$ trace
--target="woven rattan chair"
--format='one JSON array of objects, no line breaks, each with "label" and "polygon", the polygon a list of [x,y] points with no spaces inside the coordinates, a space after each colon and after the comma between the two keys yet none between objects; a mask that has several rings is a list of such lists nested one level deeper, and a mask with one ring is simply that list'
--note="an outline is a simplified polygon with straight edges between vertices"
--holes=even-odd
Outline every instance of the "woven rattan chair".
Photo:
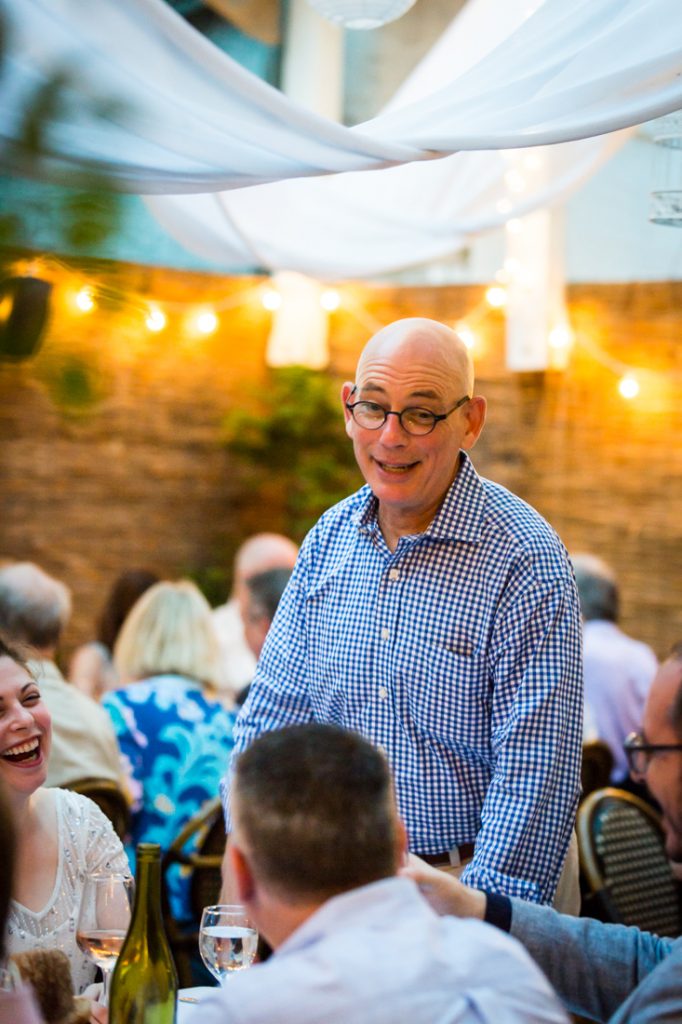
[{"label": "woven rattan chair", "polygon": [[594,791],[608,786],[613,768],[613,755],[608,745],[603,740],[594,740],[583,743],[582,752],[581,781],[583,800]]},{"label": "woven rattan chair", "polygon": [[582,803],[578,811],[577,830],[583,875],[599,911],[598,915],[605,920],[630,925],[664,936],[677,936],[682,933],[682,907],[680,886],[673,876],[664,849],[664,838],[659,816],[651,807],[634,795],[614,788],[605,788],[594,792]]},{"label": "woven rattan chair", "polygon": [[89,777],[70,782],[65,788],[86,796],[97,804],[112,824],[117,835],[123,840],[129,831],[131,818],[131,809],[127,797],[119,785],[114,781],[107,779]]},{"label": "woven rattan chair", "polygon": [[[199,928],[203,907],[217,903],[221,887],[221,866],[226,840],[225,827],[220,798],[215,798],[204,805],[199,812],[189,820],[164,855],[162,866],[164,882],[164,913],[166,929],[176,965],[181,987],[188,987],[197,983],[191,964],[198,951]],[[191,871],[190,888],[190,902],[193,918],[189,924],[180,924],[171,916],[166,883],[168,869],[177,863]],[[190,851],[186,847],[196,837]]]}]

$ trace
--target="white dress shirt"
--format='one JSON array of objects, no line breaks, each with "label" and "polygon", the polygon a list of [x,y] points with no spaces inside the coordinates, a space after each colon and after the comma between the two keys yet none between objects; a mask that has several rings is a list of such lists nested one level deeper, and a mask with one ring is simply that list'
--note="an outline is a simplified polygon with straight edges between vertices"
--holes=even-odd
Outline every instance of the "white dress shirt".
[{"label": "white dress shirt", "polygon": [[240,690],[252,681],[256,667],[256,660],[246,642],[238,601],[232,597],[227,603],[214,609],[212,613],[213,622],[220,646],[223,673],[222,680],[218,681],[219,688],[234,697],[238,694]]},{"label": "white dress shirt", "polygon": [[611,777],[612,781],[622,780],[628,773],[627,763],[622,742],[631,731],[640,731],[644,706],[651,682],[657,670],[657,659],[651,647],[624,634],[615,623],[604,620],[592,620],[584,623],[584,663],[585,703],[589,708],[599,737],[607,743],[613,753],[614,765]]},{"label": "white dress shirt", "polygon": [[330,899],[287,939],[268,962],[235,974],[193,1011],[188,1024],[351,1024],[564,1024],[568,1020],[544,976],[517,942],[493,927],[477,921],[437,916],[410,880],[392,877]]}]

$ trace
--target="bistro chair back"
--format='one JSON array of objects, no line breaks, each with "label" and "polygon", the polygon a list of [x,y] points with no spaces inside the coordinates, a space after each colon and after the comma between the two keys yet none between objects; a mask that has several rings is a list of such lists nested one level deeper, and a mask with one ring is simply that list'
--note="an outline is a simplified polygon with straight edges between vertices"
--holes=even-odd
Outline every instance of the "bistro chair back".
[{"label": "bistro chair back", "polygon": [[577,821],[577,830],[582,871],[599,916],[608,921],[635,926],[662,936],[676,937],[682,933],[682,906],[680,885],[673,876],[664,848],[664,835],[659,816],[650,806],[636,796],[615,788],[604,788],[594,792],[580,805]]},{"label": "bistro chair back", "polygon": [[180,987],[189,987],[197,983],[192,967],[198,952],[199,929],[203,907],[218,903],[221,886],[221,867],[226,841],[225,826],[220,798],[216,797],[205,804],[185,825],[164,855],[162,867],[164,882],[169,868],[177,863],[190,871],[190,904],[193,916],[191,922],[181,924],[174,920],[170,912],[166,884],[164,884],[164,913],[166,929],[178,972]]},{"label": "bistro chair back", "polygon": [[108,779],[89,777],[74,781],[63,787],[87,797],[97,804],[104,814],[110,820],[117,835],[124,840],[130,829],[131,815],[131,810],[129,802],[122,788],[115,782]]}]

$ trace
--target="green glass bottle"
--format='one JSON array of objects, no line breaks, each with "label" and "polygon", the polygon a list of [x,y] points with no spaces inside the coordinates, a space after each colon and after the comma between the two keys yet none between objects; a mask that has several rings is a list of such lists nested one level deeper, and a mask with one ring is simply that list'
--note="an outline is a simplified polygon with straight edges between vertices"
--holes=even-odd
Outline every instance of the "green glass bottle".
[{"label": "green glass bottle", "polygon": [[131,923],[112,975],[109,1008],[109,1024],[175,1024],[176,1016],[177,976],[163,921],[161,906],[161,847],[154,843],[140,843],[137,847],[136,891]]}]

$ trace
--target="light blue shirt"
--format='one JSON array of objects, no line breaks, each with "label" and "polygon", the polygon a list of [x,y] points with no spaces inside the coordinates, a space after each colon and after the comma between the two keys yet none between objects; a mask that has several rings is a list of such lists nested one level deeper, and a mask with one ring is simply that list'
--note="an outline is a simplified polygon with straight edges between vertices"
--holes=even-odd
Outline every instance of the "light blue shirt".
[{"label": "light blue shirt", "polygon": [[235,727],[235,755],[262,732],[308,721],[330,722],[356,731],[386,751],[395,780],[398,804],[414,853],[437,854],[475,840],[475,854],[462,879],[477,887],[544,903],[552,899],[570,837],[579,793],[582,738],[581,630],[577,595],[568,555],[553,530],[535,510],[501,486],[479,477],[463,452],[460,468],[434,520],[423,534],[402,537],[394,553],[387,547],[377,521],[377,502],[367,485],[325,513],[307,537],[267,639],[248,698]]},{"label": "light blue shirt", "polygon": [[507,935],[481,922],[437,916],[410,880],[390,878],[330,899],[290,936],[269,961],[233,975],[188,1018],[188,1024],[398,1024],[567,1024],[567,1018],[546,980],[520,945]]}]

